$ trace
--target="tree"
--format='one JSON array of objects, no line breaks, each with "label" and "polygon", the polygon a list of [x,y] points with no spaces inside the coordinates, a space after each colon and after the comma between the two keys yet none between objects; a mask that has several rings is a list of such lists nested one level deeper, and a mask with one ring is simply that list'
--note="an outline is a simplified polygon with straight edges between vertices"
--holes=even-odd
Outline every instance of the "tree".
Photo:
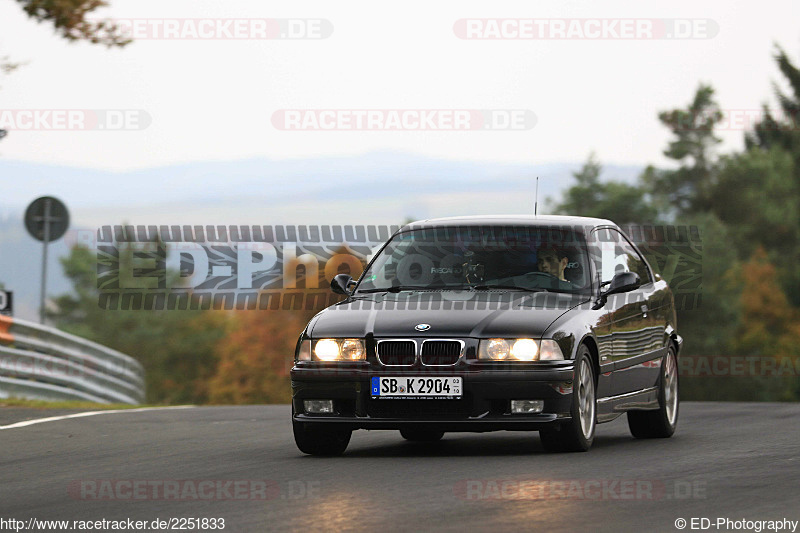
[{"label": "tree", "polygon": [[749,261],[744,264],[741,270],[743,289],[741,297],[742,318],[738,333],[734,340],[734,348],[737,352],[749,355],[775,355],[775,348],[790,331],[789,325],[793,323],[794,312],[776,280],[776,270],[769,260],[764,249],[760,247],[755,250]]},{"label": "tree", "polygon": [[642,177],[643,182],[649,187],[663,209],[667,212],[677,216],[706,211],[713,199],[712,191],[715,179],[714,148],[721,140],[714,135],[714,127],[722,120],[723,116],[714,98],[714,91],[712,87],[700,84],[692,101],[686,109],[675,109],[659,113],[658,118],[674,135],[663,155],[677,162],[679,167],[673,170],[659,170],[648,166]]},{"label": "tree", "polygon": [[[182,310],[106,310],[98,306],[99,291],[97,278],[98,256],[85,247],[76,246],[62,262],[66,275],[72,283],[72,293],[63,295],[54,300],[56,310],[48,313],[58,328],[113,348],[132,356],[144,366],[146,374],[147,401],[153,403],[204,403],[208,401],[208,381],[216,370],[217,358],[215,347],[227,330],[228,314],[218,311]],[[120,261],[129,260],[121,254]]]},{"label": "tree", "polygon": [[209,380],[209,398],[212,403],[232,404],[287,403],[291,400],[291,391],[289,373],[293,360],[297,339],[305,326],[308,317],[301,313],[285,310],[245,311],[234,313],[225,336],[217,345],[219,361],[215,375]]},{"label": "tree", "polygon": [[112,22],[100,20],[92,20],[88,17],[98,9],[108,6],[108,2],[101,0],[17,0],[26,14],[38,22],[46,22],[51,24],[60,36],[69,41],[87,41],[94,44],[100,44],[110,47],[123,47],[132,41],[123,35],[119,27]]},{"label": "tree", "polygon": [[599,178],[602,168],[593,152],[587,159],[580,171],[573,174],[577,183],[565,192],[562,202],[555,207],[558,213],[611,219],[620,224],[644,223],[653,222],[657,214],[656,210],[648,203],[644,190],[640,187],[617,181],[611,181],[601,182]]},{"label": "tree", "polygon": [[[40,23],[44,22],[52,24],[57,34],[69,41],[85,41],[95,44],[101,44],[109,47],[123,47],[132,42],[123,33],[117,24],[106,20],[92,20],[88,17],[98,9],[107,6],[108,2],[101,0],[17,0],[26,14],[31,18]],[[8,56],[0,58],[0,73],[8,74],[21,65],[11,61]],[[0,129],[0,140],[7,135],[7,131]]]},{"label": "tree", "polygon": [[748,148],[758,147],[764,149],[779,147],[795,155],[796,162],[800,156],[800,134],[798,130],[800,115],[800,69],[794,65],[786,53],[782,48],[777,47],[774,58],[778,67],[791,89],[791,94],[786,94],[774,83],[774,89],[780,108],[782,116],[775,116],[767,105],[763,105],[764,117],[755,125],[754,130],[746,135],[746,144]]},{"label": "tree", "polygon": [[773,147],[768,150],[754,149],[724,157],[720,162],[718,182],[715,187],[711,209],[730,229],[734,245],[742,259],[749,257],[759,247],[763,247],[782,269],[796,270],[798,246],[800,242],[800,186],[794,178],[795,166],[792,155],[779,147]]}]

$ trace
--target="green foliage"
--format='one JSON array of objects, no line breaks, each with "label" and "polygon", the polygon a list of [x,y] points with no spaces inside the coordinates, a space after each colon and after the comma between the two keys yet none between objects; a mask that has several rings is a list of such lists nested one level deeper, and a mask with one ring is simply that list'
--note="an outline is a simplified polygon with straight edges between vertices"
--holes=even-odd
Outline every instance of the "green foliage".
[{"label": "green foliage", "polygon": [[798,129],[800,117],[800,69],[796,67],[782,48],[777,47],[775,58],[778,67],[790,88],[792,94],[785,94],[776,84],[774,89],[780,108],[780,114],[776,116],[769,107],[764,106],[764,118],[755,126],[754,131],[747,134],[746,141],[748,148],[758,147],[768,149],[776,146],[793,154],[796,162],[800,156],[800,133]]},{"label": "green foliage", "polygon": [[57,310],[48,314],[56,325],[64,330],[111,347],[136,358],[146,368],[147,401],[153,403],[205,403],[208,399],[208,381],[215,372],[217,360],[215,346],[225,333],[227,317],[222,313],[210,311],[105,310],[98,306],[97,261],[96,254],[84,247],[75,246],[62,262],[65,273],[72,283],[73,292],[55,299]]},{"label": "green foliage", "polygon": [[[719,141],[713,130],[723,118],[711,87],[701,84],[687,107],[658,113],[659,120],[673,134],[663,154],[677,163],[677,169],[660,169],[650,166],[641,174],[639,187],[598,180],[602,169],[593,154],[575,176],[576,183],[566,191],[558,212],[612,219],[619,223],[651,222],[659,215],[681,225],[695,225],[700,229],[702,245],[702,282],[700,305],[678,311],[678,328],[684,339],[684,357],[702,356],[709,361],[733,356],[792,357],[800,355],[800,234],[800,134],[796,123],[800,112],[800,72],[781,50],[775,59],[793,92],[787,95],[776,89],[782,117],[778,118],[767,109],[764,120],[747,136],[746,150],[716,158],[714,150]],[[720,377],[712,374],[713,378],[684,376],[682,383],[682,398],[702,400],[800,400],[800,379],[769,376]]]},{"label": "green foliage", "polygon": [[[689,109],[660,114],[661,121],[676,135],[664,154],[682,163],[678,170],[647,169],[641,179],[653,188],[660,210],[680,216],[679,220],[701,227],[703,244],[703,280],[702,303],[698,309],[679,311],[679,329],[685,340],[685,356],[701,355],[713,360],[732,356],[783,357],[793,355],[800,338],[796,306],[800,303],[800,272],[796,266],[800,257],[800,189],[798,179],[798,144],[790,138],[796,134],[796,128],[780,124],[767,112],[764,120],[748,138],[746,151],[727,155],[715,161],[709,156],[717,141],[712,129],[720,117],[711,87],[700,87]],[[715,376],[711,384],[708,378],[686,377],[683,382],[683,398],[703,400],[800,400],[800,380],[791,377],[755,376],[722,378]],[[782,53],[778,58],[779,66],[795,89],[795,102],[800,86],[800,76]],[[796,108],[789,97],[778,95],[785,114]],[[676,124],[690,123],[689,132],[680,132]],[[704,118],[692,124],[695,114]]]},{"label": "green foliage", "polygon": [[674,135],[663,155],[673,160],[679,165],[677,169],[669,170],[657,170],[649,166],[641,178],[657,200],[657,204],[670,214],[678,216],[706,211],[713,201],[714,173],[715,168],[713,150],[720,141],[714,134],[714,127],[722,120],[723,116],[714,98],[714,90],[710,86],[700,85],[687,109],[675,109],[659,113],[659,119]]},{"label": "green foliage", "polygon": [[734,335],[740,319],[740,309],[738,302],[741,291],[741,285],[734,274],[738,266],[737,252],[730,244],[729,229],[712,214],[701,214],[685,220],[688,225],[696,225],[701,230],[702,254],[702,285],[700,291],[701,300],[699,305],[692,308],[680,310],[678,317],[678,329],[685,340],[684,353],[690,355],[713,355],[727,353],[731,348],[730,342]]},{"label": "green foliage", "polygon": [[620,224],[641,223],[651,223],[656,219],[657,211],[648,202],[643,188],[617,181],[607,181],[601,182],[599,178],[602,168],[595,155],[591,153],[581,170],[573,174],[577,183],[567,190],[562,201],[556,208],[557,213],[610,219]]},{"label": "green foliage", "polygon": [[775,254],[774,258],[781,262],[792,257],[792,253],[797,250],[800,233],[800,186],[793,176],[795,170],[792,155],[777,147],[766,150],[753,149],[726,157],[721,161],[718,184],[715,190],[715,199],[712,209],[721,221],[731,227],[731,236],[742,259],[748,257],[760,246]]}]

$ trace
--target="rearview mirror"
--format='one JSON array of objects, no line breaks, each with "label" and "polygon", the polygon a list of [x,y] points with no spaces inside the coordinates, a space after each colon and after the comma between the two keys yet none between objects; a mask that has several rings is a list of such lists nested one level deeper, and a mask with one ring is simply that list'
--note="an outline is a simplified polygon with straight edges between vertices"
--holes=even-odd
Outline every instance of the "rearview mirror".
[{"label": "rearview mirror", "polygon": [[339,274],[334,277],[331,282],[331,290],[335,293],[340,294],[351,295],[351,286],[355,284],[356,282],[350,275],[342,273],[344,274]]}]

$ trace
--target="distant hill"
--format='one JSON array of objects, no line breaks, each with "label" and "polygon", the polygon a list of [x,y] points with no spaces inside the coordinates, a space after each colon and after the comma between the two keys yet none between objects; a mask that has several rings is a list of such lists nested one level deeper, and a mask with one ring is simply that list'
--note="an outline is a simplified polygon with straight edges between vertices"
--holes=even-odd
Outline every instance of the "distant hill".
[{"label": "distant hill", "polygon": [[[558,199],[562,191],[571,184],[571,174],[581,166],[581,162],[560,162],[525,165],[517,164],[450,160],[393,152],[376,152],[358,156],[279,160],[263,159],[194,163],[127,172],[116,172],[0,160],[0,183],[4,194],[0,195],[0,281],[15,292],[16,315],[26,318],[37,317],[41,251],[41,244],[29,237],[22,226],[22,214],[29,201],[46,193],[62,199],[71,210],[72,228],[94,228],[107,224],[399,224],[407,219],[472,214],[512,214],[533,212],[535,177],[539,175],[539,212],[547,213],[546,198]],[[58,259],[69,251],[64,239],[51,246],[48,294],[68,292],[70,286],[63,276]],[[642,169],[636,166],[607,165],[601,178],[634,182]]]}]

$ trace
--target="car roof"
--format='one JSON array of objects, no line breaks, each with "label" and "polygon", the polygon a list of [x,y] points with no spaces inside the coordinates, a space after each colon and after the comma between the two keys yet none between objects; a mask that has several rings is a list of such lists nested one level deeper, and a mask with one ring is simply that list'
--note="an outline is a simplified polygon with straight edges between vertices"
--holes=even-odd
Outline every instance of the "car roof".
[{"label": "car roof", "polygon": [[573,228],[577,226],[588,227],[608,226],[617,227],[617,224],[607,219],[564,215],[478,215],[476,216],[466,216],[448,217],[428,219],[412,222],[402,227],[400,231],[421,228],[453,226],[481,226],[486,225],[491,226],[498,225],[503,226],[507,225],[560,227],[560,226]]}]

